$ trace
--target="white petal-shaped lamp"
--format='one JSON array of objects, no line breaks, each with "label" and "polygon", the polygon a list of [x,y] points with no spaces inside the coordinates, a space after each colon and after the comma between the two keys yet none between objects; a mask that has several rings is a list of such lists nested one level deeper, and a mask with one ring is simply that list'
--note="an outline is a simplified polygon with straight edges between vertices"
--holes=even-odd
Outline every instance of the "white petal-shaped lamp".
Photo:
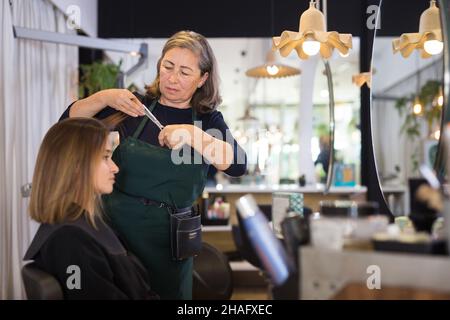
[{"label": "white petal-shaped lamp", "polygon": [[343,55],[346,55],[352,47],[352,34],[339,34],[337,31],[327,32],[325,25],[325,18],[322,12],[317,9],[315,1],[311,1],[309,9],[304,12],[300,17],[299,32],[289,31],[283,31],[280,37],[273,37],[273,50],[279,50],[281,55],[285,57],[289,55],[294,48],[301,59],[307,59],[312,55],[319,53],[324,58],[330,58],[335,48]]},{"label": "white petal-shaped lamp", "polygon": [[352,76],[352,82],[359,87],[361,87],[366,83],[369,88],[371,88],[372,75],[371,72],[364,72],[362,73],[356,74]]},{"label": "white petal-shaped lamp", "polygon": [[406,33],[401,35],[400,38],[393,40],[393,52],[395,53],[400,52],[404,58],[409,57],[414,50],[420,50],[421,56],[423,58],[428,58],[433,55],[441,53],[443,49],[443,43],[440,19],[440,13],[435,0],[430,0],[430,7],[421,14],[420,22],[419,33]]}]

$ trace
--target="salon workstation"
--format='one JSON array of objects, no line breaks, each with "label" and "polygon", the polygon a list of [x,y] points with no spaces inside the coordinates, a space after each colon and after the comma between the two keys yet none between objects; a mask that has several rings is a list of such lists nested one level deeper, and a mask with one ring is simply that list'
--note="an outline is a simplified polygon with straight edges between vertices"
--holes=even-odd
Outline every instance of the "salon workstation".
[{"label": "salon workstation", "polygon": [[450,0],[281,0],[219,1],[169,2],[134,0],[1,0],[2,27],[0,41],[0,155],[0,300],[69,300],[73,299],[192,300],[450,300],[450,192],[449,185],[450,156],[449,61]]}]

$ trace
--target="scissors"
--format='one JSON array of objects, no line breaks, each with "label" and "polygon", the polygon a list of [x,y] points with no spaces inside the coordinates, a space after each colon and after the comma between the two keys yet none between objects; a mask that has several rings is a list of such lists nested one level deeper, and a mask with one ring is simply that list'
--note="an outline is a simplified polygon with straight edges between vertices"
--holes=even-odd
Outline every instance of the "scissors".
[{"label": "scissors", "polygon": [[157,125],[160,130],[162,130],[164,127],[159,121],[148,108],[144,105],[143,104],[145,114],[153,123]]}]

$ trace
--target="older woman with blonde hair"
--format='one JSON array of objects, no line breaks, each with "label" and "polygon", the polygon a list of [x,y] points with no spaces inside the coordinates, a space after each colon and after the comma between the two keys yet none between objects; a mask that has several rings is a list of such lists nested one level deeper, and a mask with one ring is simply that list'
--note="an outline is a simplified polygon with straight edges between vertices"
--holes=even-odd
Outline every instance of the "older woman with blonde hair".
[{"label": "older woman with blonde hair", "polygon": [[[138,260],[128,253],[111,228],[105,223],[101,213],[101,195],[111,193],[118,169],[111,157],[113,146],[108,129],[98,120],[85,118],[71,118],[55,124],[46,134],[40,147],[34,171],[29,209],[31,218],[41,224],[25,256],[24,260],[33,260],[37,267],[53,275],[61,285],[65,299],[148,299],[157,297],[150,289],[147,273]],[[78,280],[72,282],[70,278],[75,271]]]}]

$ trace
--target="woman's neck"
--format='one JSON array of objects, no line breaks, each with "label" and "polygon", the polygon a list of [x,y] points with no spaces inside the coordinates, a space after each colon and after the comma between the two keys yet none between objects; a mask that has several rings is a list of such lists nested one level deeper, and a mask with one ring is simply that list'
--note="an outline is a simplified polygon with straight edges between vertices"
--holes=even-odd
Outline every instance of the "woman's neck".
[{"label": "woman's neck", "polygon": [[171,107],[179,109],[187,109],[191,108],[190,104],[190,100],[185,101],[181,102],[175,102],[165,99],[162,95],[159,99],[159,103],[165,106]]}]

